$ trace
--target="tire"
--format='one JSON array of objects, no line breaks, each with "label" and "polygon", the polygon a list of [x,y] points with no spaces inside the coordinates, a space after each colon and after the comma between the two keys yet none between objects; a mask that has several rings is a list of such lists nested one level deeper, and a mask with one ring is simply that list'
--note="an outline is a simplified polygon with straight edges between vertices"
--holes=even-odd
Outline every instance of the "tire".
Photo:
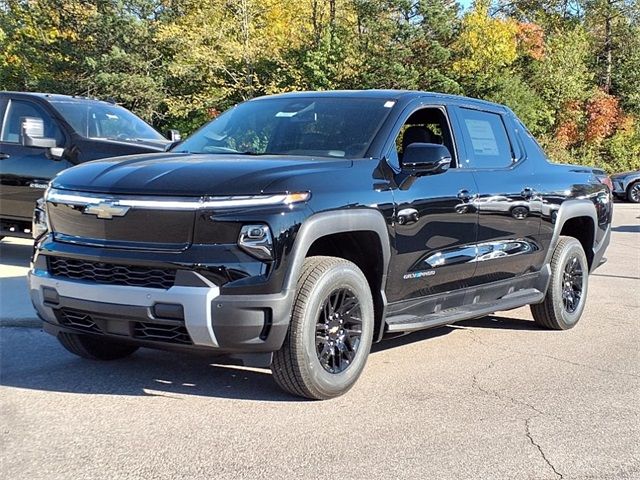
[{"label": "tire", "polygon": [[580,242],[573,237],[561,236],[552,256],[551,265],[551,279],[546,295],[542,303],[531,305],[531,309],[535,323],[542,327],[557,330],[566,330],[574,327],[580,318],[585,306],[588,290],[588,278],[589,270],[587,258]]},{"label": "tire", "polygon": [[372,296],[367,280],[361,270],[353,263],[340,258],[319,256],[306,258],[298,282],[288,333],[281,349],[275,353],[271,368],[276,383],[284,390],[295,395],[317,400],[333,398],[344,394],[355,384],[365,366],[371,346],[374,326],[374,312]]},{"label": "tire", "polygon": [[628,186],[627,190],[626,197],[629,202],[636,203],[640,203],[640,181],[636,181],[634,182]]},{"label": "tire", "polygon": [[65,349],[74,354],[83,358],[94,360],[117,360],[128,356],[135,352],[139,347],[104,338],[81,334],[61,332],[57,337],[59,341]]}]

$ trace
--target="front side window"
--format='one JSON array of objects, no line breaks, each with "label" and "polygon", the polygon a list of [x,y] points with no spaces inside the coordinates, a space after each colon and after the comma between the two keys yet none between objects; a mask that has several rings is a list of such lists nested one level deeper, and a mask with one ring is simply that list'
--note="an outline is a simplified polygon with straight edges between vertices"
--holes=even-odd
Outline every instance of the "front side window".
[{"label": "front side window", "polygon": [[32,102],[20,100],[11,100],[8,107],[2,131],[1,140],[8,143],[20,143],[20,138],[22,118],[29,117],[42,119],[44,124],[44,136],[47,138],[52,138],[56,139],[58,145],[64,145],[64,135],[53,118],[40,106]]},{"label": "front side window", "polygon": [[499,114],[464,108],[459,109],[463,132],[471,149],[468,160],[463,163],[466,168],[505,168],[513,163],[513,153],[503,120]]},{"label": "front side window", "polygon": [[426,107],[418,110],[411,114],[401,128],[395,142],[395,148],[392,147],[389,158],[393,163],[397,158],[401,165],[405,149],[412,143],[427,143],[443,145],[449,150],[453,160],[452,165],[455,165],[455,151],[452,137],[447,119],[444,113],[441,109],[433,107]]},{"label": "front side window", "polygon": [[202,128],[173,150],[177,152],[226,154],[233,153],[268,155],[293,155],[350,158],[361,158],[367,150],[394,103],[383,99],[366,99],[319,97],[313,98],[284,98],[262,99],[241,104],[230,110]]},{"label": "front side window", "polygon": [[87,138],[128,141],[147,140],[163,140],[162,135],[141,119],[128,110],[119,106],[95,101],[71,101],[57,100],[50,103],[72,127],[79,134]]}]

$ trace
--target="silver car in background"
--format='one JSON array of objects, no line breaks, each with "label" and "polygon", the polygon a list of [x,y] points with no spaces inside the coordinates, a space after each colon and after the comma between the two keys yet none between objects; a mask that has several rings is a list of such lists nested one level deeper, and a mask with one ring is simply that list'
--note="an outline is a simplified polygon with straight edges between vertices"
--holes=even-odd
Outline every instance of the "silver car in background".
[{"label": "silver car in background", "polygon": [[611,178],[613,185],[613,194],[619,199],[625,199],[630,202],[636,203],[640,203],[640,171],[632,171],[612,175]]}]

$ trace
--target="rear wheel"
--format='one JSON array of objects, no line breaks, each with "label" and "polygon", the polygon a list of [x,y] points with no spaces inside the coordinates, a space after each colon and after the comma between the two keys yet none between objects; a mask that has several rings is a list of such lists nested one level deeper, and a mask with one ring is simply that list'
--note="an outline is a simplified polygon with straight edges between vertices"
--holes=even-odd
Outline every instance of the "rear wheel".
[{"label": "rear wheel", "polygon": [[57,335],[59,341],[65,349],[74,354],[84,358],[95,360],[114,360],[126,357],[135,352],[139,347],[110,339],[81,334],[62,332]]},{"label": "rear wheel", "polygon": [[341,258],[317,256],[306,259],[298,282],[288,334],[282,347],[274,356],[271,368],[275,380],[281,388],[292,394],[312,399],[327,399],[342,395],[354,385],[364,368],[371,346],[373,334],[374,313],[372,296],[365,276],[355,264]]},{"label": "rear wheel", "polygon": [[542,327],[559,330],[565,330],[574,327],[580,318],[585,306],[588,287],[588,279],[589,269],[587,259],[581,243],[573,237],[561,236],[553,254],[551,262],[551,280],[544,301],[539,304],[531,305],[531,309],[535,322]]},{"label": "rear wheel", "polygon": [[640,203],[640,181],[637,181],[633,183],[627,188],[627,199],[629,202],[636,203]]}]

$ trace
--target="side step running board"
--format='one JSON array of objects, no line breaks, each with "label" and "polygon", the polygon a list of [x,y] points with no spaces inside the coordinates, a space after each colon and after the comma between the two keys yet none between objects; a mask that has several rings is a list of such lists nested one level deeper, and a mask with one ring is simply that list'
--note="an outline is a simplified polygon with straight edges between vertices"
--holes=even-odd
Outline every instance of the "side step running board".
[{"label": "side step running board", "polygon": [[544,294],[536,289],[532,288],[515,292],[505,296],[494,302],[467,305],[418,317],[405,315],[400,315],[387,319],[388,332],[409,332],[453,323],[480,317],[499,311],[514,309],[528,304],[541,302],[544,298]]}]

